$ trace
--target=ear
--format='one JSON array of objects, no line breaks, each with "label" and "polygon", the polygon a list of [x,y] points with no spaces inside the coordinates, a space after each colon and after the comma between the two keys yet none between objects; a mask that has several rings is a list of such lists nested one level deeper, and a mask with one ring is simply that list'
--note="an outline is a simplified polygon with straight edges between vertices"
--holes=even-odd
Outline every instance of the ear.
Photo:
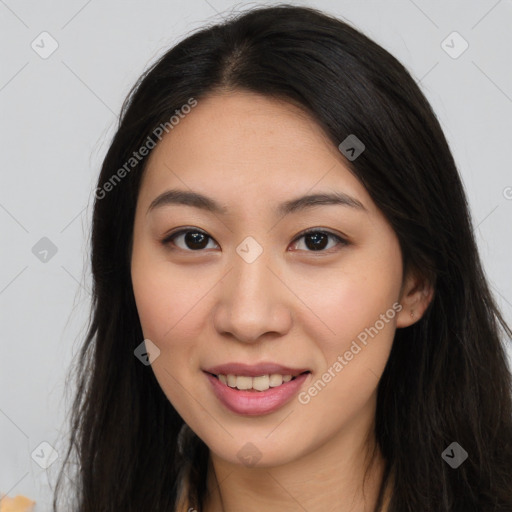
[{"label": "ear", "polygon": [[410,326],[422,318],[434,295],[434,285],[424,277],[420,276],[417,273],[410,271],[404,281],[399,301],[403,308],[397,315],[396,327],[401,328]]}]

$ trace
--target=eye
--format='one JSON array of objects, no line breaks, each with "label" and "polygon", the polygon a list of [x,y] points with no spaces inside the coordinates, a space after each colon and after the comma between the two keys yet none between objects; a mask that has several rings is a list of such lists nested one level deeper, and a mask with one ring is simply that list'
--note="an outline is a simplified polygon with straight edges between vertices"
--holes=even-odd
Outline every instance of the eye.
[{"label": "eye", "polygon": [[[163,239],[161,243],[165,246],[172,244],[183,250],[191,252],[194,251],[200,251],[208,246],[208,240],[214,240],[208,235],[199,229],[186,228],[172,234]],[[344,246],[350,243],[340,236],[327,231],[316,229],[310,229],[303,232],[293,240],[293,244],[297,246],[297,242],[303,238],[305,239],[306,252],[325,252],[326,243],[329,239],[337,241],[339,245]],[[180,239],[184,241],[185,247],[181,247],[175,242]]]},{"label": "eye", "polygon": [[294,243],[303,238],[304,238],[305,242],[305,246],[311,250],[306,252],[329,252],[324,250],[326,246],[326,243],[329,239],[338,241],[338,245],[344,246],[348,245],[348,241],[343,238],[342,237],[331,232],[317,229],[310,229],[306,231],[301,233],[294,241]]},{"label": "eye", "polygon": [[[174,245],[176,245],[175,241],[182,237],[186,245],[185,250],[197,251],[205,248],[205,244],[208,239],[214,240],[208,235],[203,231],[196,229],[183,229],[165,238],[162,242],[163,245],[167,245],[171,243]],[[182,247],[177,246],[181,249]]]}]

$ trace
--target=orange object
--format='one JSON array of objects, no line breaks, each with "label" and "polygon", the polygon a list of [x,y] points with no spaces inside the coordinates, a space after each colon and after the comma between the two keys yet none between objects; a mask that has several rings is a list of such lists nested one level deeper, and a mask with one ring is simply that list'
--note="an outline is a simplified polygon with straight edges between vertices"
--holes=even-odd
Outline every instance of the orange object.
[{"label": "orange object", "polygon": [[24,496],[19,495],[14,498],[11,498],[6,495],[2,494],[0,496],[0,512],[33,512],[34,508],[35,502]]}]

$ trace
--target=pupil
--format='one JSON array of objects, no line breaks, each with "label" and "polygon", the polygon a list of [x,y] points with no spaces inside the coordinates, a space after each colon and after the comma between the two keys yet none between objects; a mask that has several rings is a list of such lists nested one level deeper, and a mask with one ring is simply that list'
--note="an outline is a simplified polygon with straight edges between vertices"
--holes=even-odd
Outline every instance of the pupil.
[{"label": "pupil", "polygon": [[206,236],[204,234],[200,233],[195,233],[189,232],[185,234],[185,241],[188,247],[192,249],[202,249],[204,244],[201,243],[201,238],[203,242],[206,240]]},{"label": "pupil", "polygon": [[[325,243],[321,243],[327,241],[327,237],[325,234],[321,233],[313,233],[315,234],[310,234],[306,235],[305,240],[306,246],[311,249],[316,250],[322,249],[325,247]],[[313,245],[308,244],[308,240],[313,240]],[[319,240],[320,237],[324,239],[320,241],[320,244],[318,244]]]}]

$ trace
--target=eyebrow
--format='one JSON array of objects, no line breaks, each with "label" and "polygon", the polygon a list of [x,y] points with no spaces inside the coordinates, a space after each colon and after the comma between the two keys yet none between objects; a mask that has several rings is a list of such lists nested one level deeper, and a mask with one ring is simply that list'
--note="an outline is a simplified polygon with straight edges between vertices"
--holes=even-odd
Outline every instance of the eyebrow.
[{"label": "eyebrow", "polygon": [[[366,211],[366,209],[360,201],[353,197],[343,192],[335,191],[337,192],[326,192],[307,195],[292,199],[280,204],[276,209],[277,215],[284,215],[301,211],[318,206],[329,205],[339,205],[351,207],[360,210]],[[171,189],[157,196],[151,203],[146,214],[156,209],[173,204],[185,205],[197,208],[214,213],[225,215],[229,213],[227,208],[211,198],[197,192],[175,189]]]}]

